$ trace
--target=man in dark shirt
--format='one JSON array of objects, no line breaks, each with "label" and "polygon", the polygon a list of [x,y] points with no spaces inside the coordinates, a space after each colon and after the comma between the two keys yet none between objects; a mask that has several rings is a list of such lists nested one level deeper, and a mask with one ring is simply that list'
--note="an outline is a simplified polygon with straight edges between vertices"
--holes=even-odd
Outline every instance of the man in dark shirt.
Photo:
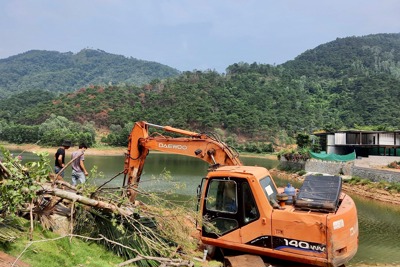
[{"label": "man in dark shirt", "polygon": [[61,146],[57,151],[55,154],[55,173],[59,175],[58,176],[64,177],[64,172],[59,173],[62,168],[64,168],[65,164],[65,150],[70,148],[71,146],[71,141],[67,140],[65,140]]}]

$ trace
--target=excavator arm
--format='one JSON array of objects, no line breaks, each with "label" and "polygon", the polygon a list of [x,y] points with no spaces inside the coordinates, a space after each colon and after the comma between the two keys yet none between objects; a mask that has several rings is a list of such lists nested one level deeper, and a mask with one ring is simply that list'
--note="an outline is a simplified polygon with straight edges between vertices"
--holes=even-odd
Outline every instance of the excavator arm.
[{"label": "excavator arm", "polygon": [[[131,201],[135,201],[136,193],[135,188],[138,186],[145,162],[147,156],[150,150],[158,151],[189,156],[198,158],[209,163],[211,169],[221,165],[233,165],[237,166],[242,164],[237,153],[232,150],[229,146],[215,138],[208,135],[179,129],[168,126],[161,126],[142,121],[135,123],[128,140],[128,149],[124,165],[125,179],[124,183],[128,188],[128,194]],[[153,127],[180,137],[165,136],[161,133],[154,133],[150,135],[149,131],[149,127]]]}]

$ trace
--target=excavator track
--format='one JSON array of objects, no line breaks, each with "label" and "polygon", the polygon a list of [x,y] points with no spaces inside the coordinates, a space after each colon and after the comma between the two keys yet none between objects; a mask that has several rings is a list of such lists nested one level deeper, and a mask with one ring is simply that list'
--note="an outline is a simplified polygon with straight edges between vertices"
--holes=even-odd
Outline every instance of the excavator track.
[{"label": "excavator track", "polygon": [[244,255],[232,256],[226,256],[224,259],[224,267],[264,267],[266,266],[261,257],[255,255],[245,254]]}]

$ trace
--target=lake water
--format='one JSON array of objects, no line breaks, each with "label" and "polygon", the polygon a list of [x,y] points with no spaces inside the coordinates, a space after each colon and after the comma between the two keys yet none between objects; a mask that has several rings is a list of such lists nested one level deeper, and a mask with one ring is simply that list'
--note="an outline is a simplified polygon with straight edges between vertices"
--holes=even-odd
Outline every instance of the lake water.
[{"label": "lake water", "polygon": [[[361,263],[370,264],[385,264],[400,265],[400,207],[392,205],[379,203],[353,195],[352,196],[357,206],[359,221],[360,239],[358,252],[348,266],[356,265]],[[194,158],[176,155],[172,155],[156,153],[151,153],[147,158],[143,174],[141,180],[140,187],[150,191],[164,191],[174,188],[177,183],[187,185],[184,187],[179,187],[179,194],[185,197],[189,198],[196,195],[196,190],[201,180],[206,175],[208,164]],[[85,164],[88,170],[91,170],[93,166],[97,166],[98,171],[103,176],[92,181],[95,185],[100,185],[116,175],[123,170],[124,160],[124,156],[96,156],[86,155]],[[245,165],[256,165],[271,168],[277,165],[279,161],[250,157],[241,157],[242,160]],[[123,182],[123,174],[109,182],[108,186],[115,187],[121,186]],[[36,159],[35,155],[28,153],[23,153],[23,161],[31,161]],[[165,171],[169,172],[169,176],[173,181],[167,181],[159,177]],[[283,186],[288,182],[277,177],[274,178],[278,186]],[[66,171],[65,180],[70,181],[71,172],[70,168]],[[55,160],[51,159],[51,165],[53,165]],[[297,188],[300,184],[294,184]]]}]

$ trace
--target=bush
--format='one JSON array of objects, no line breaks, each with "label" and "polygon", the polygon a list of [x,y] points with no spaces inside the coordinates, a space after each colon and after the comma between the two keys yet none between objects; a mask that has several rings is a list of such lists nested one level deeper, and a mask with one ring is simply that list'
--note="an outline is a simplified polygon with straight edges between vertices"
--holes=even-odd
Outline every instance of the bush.
[{"label": "bush", "polygon": [[387,188],[387,189],[391,191],[400,192],[400,183],[390,183]]},{"label": "bush", "polygon": [[278,170],[287,172],[292,173],[294,173],[302,171],[301,167],[289,164],[279,164],[277,167]]},{"label": "bush", "polygon": [[39,139],[42,145],[56,146],[60,145],[64,140],[71,140],[72,143],[77,145],[78,144],[84,142],[90,147],[95,144],[95,129],[93,123],[87,123],[81,124],[70,121],[66,118],[61,116],[51,115],[52,116],[39,126]]},{"label": "bush", "polygon": [[400,169],[400,162],[394,161],[392,162],[387,165],[389,168]]},{"label": "bush", "polygon": [[128,139],[130,134],[133,127],[133,123],[128,123],[122,128],[121,126],[117,125],[113,125],[113,127],[110,127],[111,131],[111,132],[107,137],[103,137],[101,140],[102,142],[107,144],[111,146],[121,146],[126,147],[128,144]]},{"label": "bush", "polygon": [[278,154],[278,158],[279,160],[282,156],[288,161],[294,162],[303,161],[308,161],[306,160],[310,159],[310,154],[308,149],[302,149],[298,150],[281,150]]},{"label": "bush", "polygon": [[28,143],[36,143],[38,140],[38,133],[39,127],[37,126],[20,125],[16,124],[17,125],[11,124],[13,125],[8,125],[2,128],[2,130],[0,133],[0,139],[8,142],[17,144]]},{"label": "bush", "polygon": [[[15,157],[7,150],[1,146],[0,148],[2,156],[1,162],[10,174],[9,178],[2,180],[0,191],[0,210],[3,216],[14,214],[26,207],[25,204],[31,202],[36,196],[36,191],[40,188],[39,183],[47,180],[49,172],[51,168],[49,164],[49,157],[47,153],[38,154],[40,160],[37,162],[31,163],[27,166],[23,166],[21,163],[21,159],[19,156]],[[28,166],[29,168],[29,174],[28,171]]]},{"label": "bush", "polygon": [[307,172],[305,170],[301,170],[297,172],[299,173],[298,174],[301,176],[305,175]]},{"label": "bush", "polygon": [[371,188],[378,188],[383,189],[388,191],[397,192],[397,193],[400,192],[400,183],[396,182],[390,182],[384,181],[382,180],[376,183],[373,182],[368,179],[364,179],[360,177],[354,176],[349,180],[344,180],[345,183],[348,183],[352,185],[367,185]]}]

